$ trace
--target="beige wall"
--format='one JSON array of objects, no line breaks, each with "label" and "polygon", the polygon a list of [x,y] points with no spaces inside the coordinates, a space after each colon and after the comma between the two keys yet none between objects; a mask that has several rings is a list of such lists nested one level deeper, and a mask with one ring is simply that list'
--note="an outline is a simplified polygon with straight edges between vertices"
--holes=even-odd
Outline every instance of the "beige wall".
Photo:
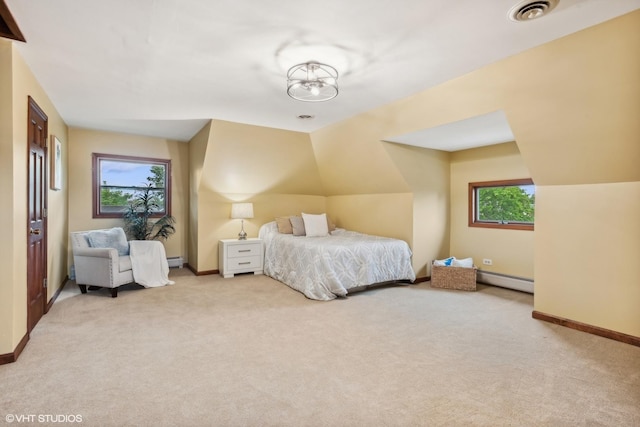
[{"label": "beige wall", "polygon": [[640,78],[640,14],[640,10],[539,47],[505,61],[512,80],[504,88],[513,94],[508,99],[507,115],[522,154],[535,182],[539,185],[560,185],[639,181],[640,139]]},{"label": "beige wall", "polygon": [[401,173],[394,165],[385,147],[387,143],[383,142],[381,136],[388,125],[383,117],[367,114],[362,114],[351,119],[322,129],[311,134],[311,139],[323,186],[327,195],[376,194],[409,192],[410,188]]},{"label": "beige wall", "polygon": [[199,178],[191,179],[197,186],[197,206],[190,207],[197,212],[197,257],[192,266],[199,272],[208,272],[218,269],[218,239],[235,238],[240,230],[240,221],[229,219],[231,203],[238,201],[254,203],[254,219],[245,220],[245,229],[250,237],[256,237],[260,226],[278,216],[297,214],[301,212],[317,213],[326,212],[326,203],[314,155],[308,134],[222,121],[213,120],[208,128],[203,129],[190,144],[195,142],[192,153],[204,153]]},{"label": "beige wall", "polygon": [[198,265],[199,253],[198,249],[199,215],[199,193],[200,183],[203,171],[203,167],[206,151],[209,141],[211,122],[209,122],[189,141],[189,226],[188,243],[189,265],[198,272]]},{"label": "beige wall", "polygon": [[406,241],[412,248],[414,269],[418,277],[426,277],[428,261],[448,251],[448,226],[449,170],[447,153],[394,144],[383,141],[390,124],[388,118],[397,113],[391,105],[389,114],[364,114],[313,133],[311,137],[323,185],[329,200],[327,211],[339,226],[362,232],[399,238]]},{"label": "beige wall", "polygon": [[210,141],[205,160],[208,167],[203,173],[201,185],[217,193],[230,195],[257,194],[263,193],[276,194],[291,194],[320,195],[324,194],[313,151],[310,146],[309,134],[215,120],[212,122]]},{"label": "beige wall", "polygon": [[[0,355],[12,352],[15,347],[13,333],[14,313],[19,307],[14,307],[13,296],[16,292],[13,266],[14,260],[14,249],[11,243],[15,240],[13,186],[13,153],[14,149],[13,140],[12,70],[12,44],[5,40],[0,39],[0,194],[6,204],[5,209],[0,210],[0,222],[7,225],[3,233],[4,244],[0,245],[0,270],[4,272],[5,280],[0,281]],[[24,322],[26,326],[26,316]]]},{"label": "beige wall", "polygon": [[[500,61],[395,103],[372,110],[341,123],[314,133],[312,137],[324,186],[328,195],[397,193],[409,190],[400,175],[412,162],[394,160],[390,161],[381,154],[381,141],[403,134],[499,110],[505,111],[524,163],[537,186],[550,186],[625,182],[636,183],[640,180],[640,101],[640,56],[632,53],[640,51],[640,10]],[[562,316],[565,312],[556,308],[561,305],[581,307],[572,311],[572,320],[603,327],[615,324],[617,330],[637,332],[640,328],[636,317],[613,323],[614,311],[627,313],[637,308],[637,299],[623,297],[615,301],[616,307],[604,314],[588,310],[601,291],[601,284],[594,280],[580,280],[570,273],[571,265],[591,257],[591,247],[577,244],[564,264],[540,254],[555,252],[551,242],[560,239],[571,239],[575,234],[562,230],[563,218],[546,214],[548,191],[537,194],[534,277],[536,290],[548,300],[555,300],[554,306],[537,297],[536,310],[552,309],[547,314]],[[528,276],[531,270],[530,263],[523,259],[500,262],[499,272],[511,272]],[[629,295],[629,287],[635,277],[624,270],[609,286],[610,293]],[[610,217],[588,215],[580,224],[584,235],[609,223]],[[562,284],[540,271],[564,271]],[[639,256],[636,252],[621,254],[627,264],[634,264]],[[572,197],[552,199],[569,210]],[[459,249],[457,226],[453,225],[456,233],[452,241],[452,250]],[[499,230],[490,237],[506,242]],[[403,224],[401,235],[411,229],[411,225]],[[413,242],[423,238],[413,229]],[[550,238],[547,230],[554,230],[555,236]],[[525,248],[530,244],[524,241],[520,247]],[[414,224],[417,211],[413,206]],[[446,186],[444,178],[438,186]],[[564,292],[579,288],[579,292]]]},{"label": "beige wall", "polygon": [[[451,254],[459,258],[473,257],[476,265],[483,270],[533,279],[534,275],[534,232],[523,230],[506,230],[472,227],[468,227],[468,183],[473,182],[526,178],[531,178],[515,142],[491,146],[454,152],[451,157]],[[493,266],[482,265],[482,258],[492,259]]]},{"label": "beige wall", "polygon": [[[640,56],[631,52],[640,52],[640,10],[617,19],[581,32],[535,50],[530,57],[541,74],[529,84],[543,89],[529,89],[523,93],[526,99],[549,99],[543,104],[523,103],[519,113],[509,117],[521,151],[534,180],[538,185],[536,199],[535,265],[535,310],[640,337],[640,318],[637,313],[640,282],[637,271],[624,266],[636,264],[639,255],[637,222],[640,151]],[[576,267],[587,264],[592,272],[602,259],[614,259],[621,268],[605,278],[600,272],[588,275]],[[524,72],[526,65],[520,58],[516,58],[517,70]],[[541,83],[555,78],[560,83],[546,86]],[[625,224],[624,229],[608,234],[618,226],[613,224]],[[603,245],[591,245],[590,235]],[[597,198],[603,193],[610,193],[609,197]]]},{"label": "beige wall", "polygon": [[[27,128],[28,96],[32,97],[48,116],[48,131],[61,141],[63,150],[62,166],[66,168],[67,128],[52,103],[12,44],[0,39],[0,115],[2,162],[1,174],[3,200],[10,205],[3,212],[5,226],[0,265],[7,276],[0,285],[0,354],[11,353],[26,333],[27,321],[27,262],[26,258],[27,194]],[[47,275],[48,281],[47,302],[62,285],[66,274],[66,251],[61,249],[60,239],[66,234],[67,188],[60,191],[48,191],[48,202],[49,216],[47,221],[48,243]],[[67,176],[63,172],[63,184]]]},{"label": "beige wall", "polygon": [[408,222],[393,221],[393,216],[388,217],[395,228],[402,227],[409,236],[404,239],[411,245],[413,253],[412,261],[417,277],[425,277],[430,275],[430,261],[448,256],[450,251],[450,154],[446,152],[391,143],[384,143],[385,148],[393,162],[411,189],[412,195],[412,217]]},{"label": "beige wall", "polygon": [[[69,213],[68,217],[69,231],[100,229],[123,225],[122,219],[92,219],[92,153],[98,153],[171,159],[172,179],[172,214],[176,219],[176,233],[164,241],[167,257],[182,256],[188,260],[189,202],[189,148],[187,143],[159,138],[75,128],[70,128],[69,133]],[[73,263],[69,244],[69,265]],[[65,235],[65,243],[70,238]]]},{"label": "beige wall", "polygon": [[543,186],[537,188],[536,213],[536,240],[535,267],[536,289],[534,298],[536,310],[579,321],[635,336],[640,336],[640,270],[638,266],[640,249],[640,182],[579,185]]},{"label": "beige wall", "polygon": [[[192,183],[197,186],[197,204],[192,203],[192,218],[198,217],[195,244],[197,255],[191,266],[201,273],[218,269],[217,241],[222,238],[236,237],[240,226],[239,221],[229,220],[231,202],[248,201],[254,203],[255,218],[244,222],[249,236],[257,236],[260,225],[271,220],[276,216],[296,214],[301,212],[316,213],[326,212],[339,226],[363,232],[399,238],[413,244],[414,228],[425,232],[415,243],[414,268],[425,277],[428,260],[448,251],[448,203],[449,177],[448,154],[432,150],[424,150],[378,141],[360,145],[361,152],[352,163],[342,165],[348,170],[362,168],[367,174],[358,173],[344,177],[341,184],[332,179],[341,179],[342,173],[334,174],[345,154],[335,146],[339,129],[313,135],[214,120],[190,141],[191,156],[202,160],[202,167],[192,169]],[[335,188],[340,193],[350,186],[355,189],[363,186],[376,192],[369,194],[330,194],[325,188]],[[386,183],[384,188],[369,187],[372,177]],[[379,169],[365,167],[370,161],[370,155],[376,156]],[[414,219],[414,205],[421,215],[420,221]],[[405,192],[380,192],[395,188]],[[398,171],[409,164],[413,165],[410,170]],[[417,196],[415,201],[410,188],[415,188]],[[372,144],[378,148],[373,151],[368,148]],[[363,128],[370,129],[369,125],[363,124]],[[359,151],[351,148],[353,155]]]},{"label": "beige wall", "polygon": [[[364,233],[401,239],[410,242],[412,235],[412,228],[398,227],[398,224],[412,224],[413,214],[412,207],[412,193],[396,193],[394,194],[365,194],[329,196],[327,200],[327,210],[332,221],[339,227]],[[388,220],[393,217],[393,221]]]}]

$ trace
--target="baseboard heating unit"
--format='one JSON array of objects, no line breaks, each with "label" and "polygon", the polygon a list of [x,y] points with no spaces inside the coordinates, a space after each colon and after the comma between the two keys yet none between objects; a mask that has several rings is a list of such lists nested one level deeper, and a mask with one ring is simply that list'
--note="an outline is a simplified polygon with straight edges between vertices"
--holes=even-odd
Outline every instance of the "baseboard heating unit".
[{"label": "baseboard heating unit", "polygon": [[533,280],[524,278],[479,270],[477,272],[477,282],[490,285],[502,287],[516,290],[533,294],[534,292],[534,284]]},{"label": "baseboard heating unit", "polygon": [[183,266],[183,259],[180,255],[180,257],[171,257],[167,258],[169,268],[182,268]]}]

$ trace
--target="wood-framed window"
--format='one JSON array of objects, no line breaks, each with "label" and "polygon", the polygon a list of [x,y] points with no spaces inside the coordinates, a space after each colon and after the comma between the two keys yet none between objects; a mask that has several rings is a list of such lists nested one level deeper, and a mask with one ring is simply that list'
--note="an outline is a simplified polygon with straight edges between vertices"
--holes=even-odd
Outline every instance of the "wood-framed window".
[{"label": "wood-framed window", "polygon": [[477,227],[522,230],[534,230],[535,200],[535,185],[530,178],[520,179],[479,182],[469,183],[469,227]]},{"label": "wood-framed window", "polygon": [[92,180],[93,218],[122,218],[131,198],[143,192],[148,192],[154,200],[157,207],[152,216],[157,218],[167,215],[171,215],[171,160],[97,153],[92,154]]}]

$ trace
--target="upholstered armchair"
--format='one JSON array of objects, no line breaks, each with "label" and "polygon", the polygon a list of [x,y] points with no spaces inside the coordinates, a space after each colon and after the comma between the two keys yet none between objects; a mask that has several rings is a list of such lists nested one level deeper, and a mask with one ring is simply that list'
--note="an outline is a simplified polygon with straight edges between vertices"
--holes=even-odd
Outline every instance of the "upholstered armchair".
[{"label": "upholstered armchair", "polygon": [[87,286],[109,288],[113,298],[117,298],[118,286],[134,282],[131,259],[129,255],[129,247],[124,230],[119,227],[110,229],[70,232],[75,270],[75,279],[82,293],[87,293]]}]

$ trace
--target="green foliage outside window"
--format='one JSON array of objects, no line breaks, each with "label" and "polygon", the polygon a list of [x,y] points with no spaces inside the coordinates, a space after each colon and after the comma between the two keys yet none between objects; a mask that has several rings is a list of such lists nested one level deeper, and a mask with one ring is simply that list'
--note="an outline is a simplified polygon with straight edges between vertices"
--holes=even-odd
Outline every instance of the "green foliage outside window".
[{"label": "green foliage outside window", "polygon": [[126,206],[128,203],[131,195],[120,190],[116,190],[106,187],[102,187],[101,190],[100,203],[101,201],[102,206],[115,206],[113,207]]},{"label": "green foliage outside window", "polygon": [[499,223],[534,223],[535,203],[534,185],[527,186],[511,186],[489,187],[482,187],[477,190],[478,216],[477,221],[495,221]]},{"label": "green foliage outside window", "polygon": [[[165,167],[158,165],[154,165],[150,167],[150,171],[153,175],[146,178],[149,184],[158,189],[164,189],[165,185],[164,181],[165,177]],[[164,200],[164,192],[160,192],[160,198]]]}]

